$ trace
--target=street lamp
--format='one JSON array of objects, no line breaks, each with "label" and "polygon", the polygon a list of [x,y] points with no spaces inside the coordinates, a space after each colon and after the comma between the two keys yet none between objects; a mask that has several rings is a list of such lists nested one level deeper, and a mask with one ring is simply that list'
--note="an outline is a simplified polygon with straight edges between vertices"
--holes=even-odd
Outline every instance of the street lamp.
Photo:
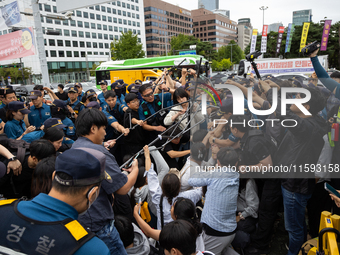
[{"label": "street lamp", "polygon": [[231,64],[232,62],[232,49],[234,45],[239,45],[237,44],[229,44],[225,46],[228,46],[226,47],[231,46]]},{"label": "street lamp", "polygon": [[263,26],[264,24],[264,11],[268,9],[268,7],[266,6],[261,6],[259,9],[263,11]]}]

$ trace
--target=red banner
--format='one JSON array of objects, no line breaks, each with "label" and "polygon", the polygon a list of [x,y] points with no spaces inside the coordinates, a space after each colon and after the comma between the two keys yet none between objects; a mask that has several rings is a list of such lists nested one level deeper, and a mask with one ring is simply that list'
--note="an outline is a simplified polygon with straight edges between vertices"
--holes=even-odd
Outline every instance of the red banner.
[{"label": "red banner", "polygon": [[30,28],[25,28],[25,29],[0,36],[0,61],[14,59],[29,56],[35,54],[35,42],[33,34],[33,30],[31,26]]}]

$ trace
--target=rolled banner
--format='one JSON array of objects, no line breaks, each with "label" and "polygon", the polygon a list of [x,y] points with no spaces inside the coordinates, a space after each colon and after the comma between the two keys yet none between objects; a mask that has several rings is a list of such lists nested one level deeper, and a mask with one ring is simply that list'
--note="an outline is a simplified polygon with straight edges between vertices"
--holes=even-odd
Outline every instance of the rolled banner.
[{"label": "rolled banner", "polygon": [[321,47],[320,51],[326,51],[327,49],[328,40],[329,34],[331,28],[331,24],[332,20],[325,20],[323,34],[322,36]]},{"label": "rolled banner", "polygon": [[253,29],[252,38],[250,50],[250,52],[254,52],[255,51],[257,38],[258,29]]},{"label": "rolled banner", "polygon": [[263,25],[262,33],[261,44],[261,52],[264,53],[266,52],[267,44],[267,39],[268,25]]},{"label": "rolled banner", "polygon": [[275,55],[277,56],[279,54],[282,41],[284,30],[284,26],[280,26],[279,28],[277,42],[276,54]]},{"label": "rolled banner", "polygon": [[306,45],[307,38],[310,24],[310,22],[304,22],[302,32],[300,45],[300,49],[299,52],[301,52],[301,51]]}]

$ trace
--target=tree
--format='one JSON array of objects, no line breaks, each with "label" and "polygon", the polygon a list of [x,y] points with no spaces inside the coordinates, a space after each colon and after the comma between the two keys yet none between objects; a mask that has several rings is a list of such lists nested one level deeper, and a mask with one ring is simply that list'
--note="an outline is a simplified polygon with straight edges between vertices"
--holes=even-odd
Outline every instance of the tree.
[{"label": "tree", "polygon": [[220,61],[223,59],[231,59],[231,55],[232,53],[232,58],[233,64],[238,64],[240,61],[241,60],[245,58],[244,52],[241,49],[236,43],[234,40],[231,40],[228,45],[229,46],[223,46],[218,49],[217,56],[217,60]]},{"label": "tree", "polygon": [[132,31],[127,31],[129,32],[125,33],[122,32],[121,36],[119,40],[114,40],[111,44],[111,50],[112,60],[121,60],[138,58],[142,58],[145,56],[145,52],[142,49],[142,44],[138,42],[138,37],[137,35],[133,35]]},{"label": "tree", "polygon": [[196,45],[196,53],[205,57],[206,59],[211,60],[216,58],[216,52],[213,48],[212,44],[209,42],[203,42],[193,36],[186,35],[182,34],[178,34],[180,35],[171,37],[171,41],[170,42],[172,54],[178,55],[179,54],[179,50],[186,50],[190,48],[190,45]]},{"label": "tree", "polygon": [[220,61],[213,60],[212,63],[212,65],[211,66],[213,71],[219,71],[228,70],[232,65],[231,61],[229,60],[231,59],[223,59]]},{"label": "tree", "polygon": [[93,64],[91,69],[90,72],[90,76],[95,76],[95,72],[96,68],[103,62],[99,62],[99,64]]},{"label": "tree", "polygon": [[12,68],[9,68],[9,73],[11,77],[11,79],[14,79],[15,83],[18,83],[18,79],[20,75],[22,77],[21,71],[18,68],[14,67],[10,67]]}]

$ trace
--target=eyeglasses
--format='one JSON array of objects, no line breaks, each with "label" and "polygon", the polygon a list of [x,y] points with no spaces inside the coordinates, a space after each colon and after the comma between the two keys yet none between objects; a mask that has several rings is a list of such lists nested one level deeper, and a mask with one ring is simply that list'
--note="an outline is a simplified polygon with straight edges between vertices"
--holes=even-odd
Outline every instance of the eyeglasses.
[{"label": "eyeglasses", "polygon": [[134,101],[130,101],[130,103],[138,103],[139,105],[139,100],[132,100]]},{"label": "eyeglasses", "polygon": [[149,97],[153,96],[153,93],[150,93],[146,95],[142,95],[142,97]]}]

